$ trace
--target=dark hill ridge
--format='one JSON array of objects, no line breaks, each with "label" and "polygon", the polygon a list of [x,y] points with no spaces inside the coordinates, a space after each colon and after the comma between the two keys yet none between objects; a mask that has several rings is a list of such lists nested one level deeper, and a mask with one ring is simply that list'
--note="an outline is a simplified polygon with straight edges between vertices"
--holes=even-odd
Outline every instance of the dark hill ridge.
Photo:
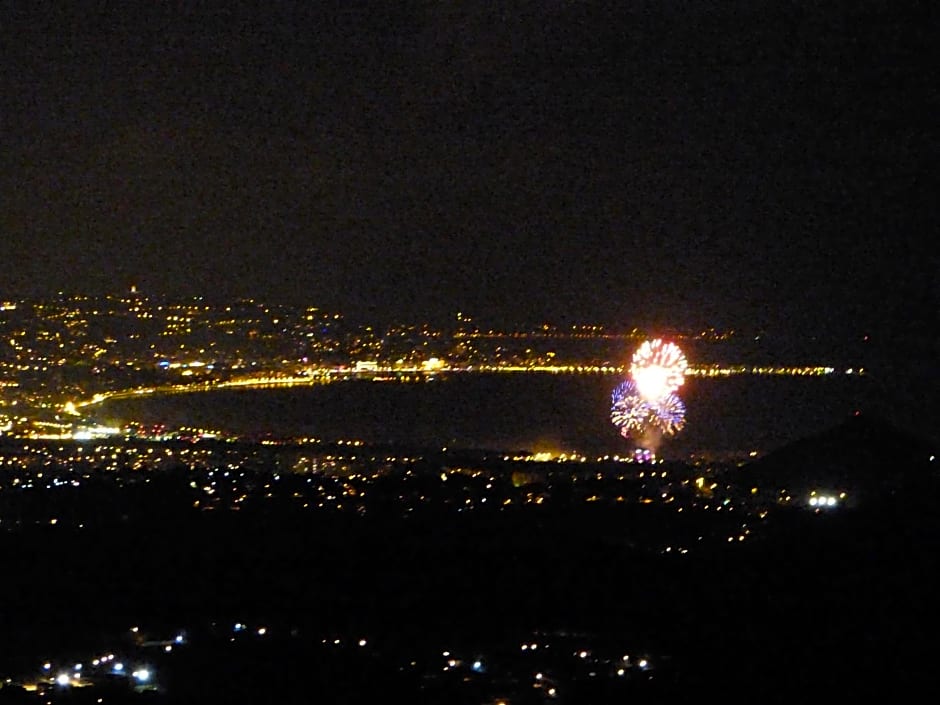
[{"label": "dark hill ridge", "polygon": [[811,491],[845,492],[848,504],[855,505],[862,501],[903,491],[915,491],[932,487],[940,490],[940,458],[934,444],[897,427],[878,417],[867,414],[855,414],[841,424],[816,435],[790,444],[742,468],[747,484],[759,487],[762,495],[775,497],[780,490],[786,490],[797,504],[806,502]]}]

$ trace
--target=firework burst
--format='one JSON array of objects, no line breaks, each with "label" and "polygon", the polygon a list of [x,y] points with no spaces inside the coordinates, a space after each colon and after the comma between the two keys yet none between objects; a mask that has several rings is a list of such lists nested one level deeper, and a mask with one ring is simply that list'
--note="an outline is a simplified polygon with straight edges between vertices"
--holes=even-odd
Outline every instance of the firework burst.
[{"label": "firework burst", "polygon": [[639,395],[635,383],[627,379],[619,385],[612,394],[611,413],[611,419],[614,425],[620,428],[622,434],[628,435],[634,432],[639,432],[654,420],[655,413],[653,407]]},{"label": "firework burst", "polygon": [[665,342],[661,338],[650,341],[645,341],[633,355],[630,374],[641,396],[649,401],[654,401],[678,390],[684,382],[685,373],[688,366],[686,358],[679,347],[672,343]]},{"label": "firework burst", "polygon": [[644,342],[633,356],[629,376],[612,391],[610,417],[612,422],[625,438],[644,438],[653,435],[673,435],[685,426],[685,405],[675,392],[684,382],[687,361],[683,353],[675,344],[656,339]]}]

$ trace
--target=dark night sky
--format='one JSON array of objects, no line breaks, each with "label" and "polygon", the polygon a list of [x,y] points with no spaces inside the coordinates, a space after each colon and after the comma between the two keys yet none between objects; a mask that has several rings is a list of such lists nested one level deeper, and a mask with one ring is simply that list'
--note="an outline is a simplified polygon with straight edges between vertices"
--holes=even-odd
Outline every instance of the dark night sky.
[{"label": "dark night sky", "polygon": [[157,3],[150,13],[2,12],[3,52],[0,82],[0,296],[124,290],[132,281],[151,293],[239,296],[308,303],[370,320],[441,318],[461,309],[488,321],[587,321],[757,327],[793,332],[807,326],[849,337],[917,331],[936,337],[938,261],[936,239],[937,80],[927,58],[935,27],[931,4],[853,2],[811,3],[588,2],[492,3],[353,3],[301,3],[317,9],[229,9],[194,13],[187,3]]}]

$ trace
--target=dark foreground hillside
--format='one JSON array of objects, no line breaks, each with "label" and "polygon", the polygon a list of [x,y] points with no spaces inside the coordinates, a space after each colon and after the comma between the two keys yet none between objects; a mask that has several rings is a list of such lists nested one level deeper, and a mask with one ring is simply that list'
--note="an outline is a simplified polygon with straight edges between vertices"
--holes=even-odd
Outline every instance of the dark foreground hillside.
[{"label": "dark foreground hillside", "polygon": [[[0,702],[93,702],[253,703],[409,701],[419,703],[557,702],[580,703],[683,701],[705,695],[735,702],[800,703],[835,695],[842,703],[880,693],[897,699],[931,683],[940,583],[940,498],[932,474],[833,511],[810,511],[806,506],[775,506],[747,515],[747,541],[723,535],[733,503],[722,513],[700,508],[712,499],[692,496],[662,503],[589,501],[607,485],[582,479],[540,490],[545,503],[478,503],[475,511],[462,512],[464,480],[436,477],[383,480],[369,512],[309,511],[289,491],[237,510],[193,509],[191,473],[160,470],[144,485],[85,484],[58,512],[69,521],[16,524],[0,533],[0,675],[12,678],[0,692]],[[47,686],[62,663],[70,664],[61,678],[80,683],[72,662],[101,670],[105,651],[135,647],[156,674],[157,691]],[[49,661],[45,699],[14,687]],[[10,497],[27,497],[36,489],[2,497],[4,516],[30,517],[28,501],[11,505]],[[396,502],[406,486],[418,496],[435,498],[403,511]],[[170,642],[146,642],[143,633],[163,634]]]}]

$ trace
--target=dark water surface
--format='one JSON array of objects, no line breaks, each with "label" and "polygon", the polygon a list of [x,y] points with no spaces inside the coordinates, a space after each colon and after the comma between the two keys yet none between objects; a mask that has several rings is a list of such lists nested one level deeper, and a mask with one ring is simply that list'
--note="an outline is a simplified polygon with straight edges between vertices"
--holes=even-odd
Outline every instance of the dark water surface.
[{"label": "dark water surface", "polygon": [[[456,447],[624,453],[632,446],[618,435],[608,418],[610,392],[619,380],[611,376],[527,374],[457,375],[424,383],[403,383],[357,380],[312,387],[220,391],[112,401],[97,410],[101,419],[110,423],[146,422],[209,427],[240,434],[309,435],[328,440],[341,439]],[[660,455],[679,458],[694,452],[765,451],[839,423],[857,410],[877,407],[872,382],[856,376],[801,377],[763,377],[743,376],[721,379],[688,378],[680,393],[688,408],[686,429],[663,443]]]}]

